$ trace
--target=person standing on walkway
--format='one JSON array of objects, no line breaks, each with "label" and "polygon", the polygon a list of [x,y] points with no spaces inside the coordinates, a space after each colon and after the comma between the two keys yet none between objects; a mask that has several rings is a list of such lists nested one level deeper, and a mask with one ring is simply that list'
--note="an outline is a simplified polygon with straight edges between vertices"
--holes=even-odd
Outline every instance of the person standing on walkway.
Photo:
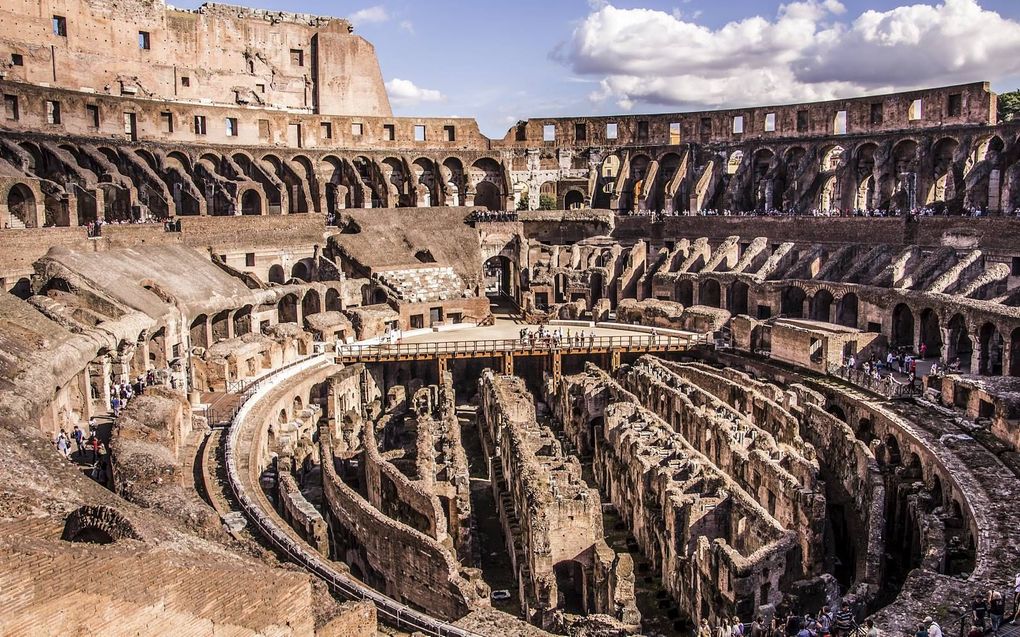
[{"label": "person standing on walkway", "polygon": [[833,634],[837,637],[845,637],[850,634],[853,628],[854,615],[850,608],[849,603],[844,601],[841,606],[841,610],[836,613],[833,624]]},{"label": "person standing on walkway", "polygon": [[990,591],[989,608],[989,614],[992,632],[996,635],[999,635],[999,630],[1004,618],[1005,612],[1005,600],[1002,594],[998,591]]},{"label": "person standing on walkway", "polygon": [[943,632],[939,623],[930,616],[926,616],[923,623],[927,626],[929,637],[943,637]]},{"label": "person standing on walkway", "polygon": [[56,439],[56,447],[58,451],[63,457],[68,458],[69,456],[69,441],[64,430],[61,430]]}]

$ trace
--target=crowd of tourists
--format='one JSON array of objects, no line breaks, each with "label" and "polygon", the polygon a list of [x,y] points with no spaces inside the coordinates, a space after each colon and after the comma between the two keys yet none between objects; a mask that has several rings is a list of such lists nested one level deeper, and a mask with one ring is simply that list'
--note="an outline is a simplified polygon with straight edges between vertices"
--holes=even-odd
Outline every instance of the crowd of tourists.
[{"label": "crowd of tourists", "polygon": [[838,611],[833,612],[828,606],[824,606],[815,613],[802,614],[780,607],[770,621],[766,621],[762,615],[757,615],[751,624],[744,624],[736,616],[729,621],[719,621],[714,625],[706,619],[701,620],[696,637],[851,637],[879,637],[879,632],[872,620],[868,619],[862,626],[858,624],[849,604],[844,602]]},{"label": "crowd of tourists", "polygon": [[468,219],[470,223],[485,222],[514,222],[518,220],[518,211],[502,211],[480,210],[476,210],[469,214]]},{"label": "crowd of tourists", "polygon": [[151,216],[144,216],[139,218],[121,219],[116,220],[98,219],[86,223],[85,226],[89,238],[101,237],[103,228],[108,225],[149,225],[162,224],[165,232],[181,232],[181,221],[179,217],[161,219]]},{"label": "crowd of tourists", "polygon": [[[951,216],[947,207],[938,208],[927,206],[913,209],[907,212],[879,209],[824,209],[818,208],[802,212],[790,209],[769,208],[746,211],[736,211],[710,208],[696,211],[654,210],[634,210],[621,213],[623,216],[648,217],[658,221],[669,217],[698,216],[778,217],[789,216],[836,217],[850,218],[855,217],[906,217],[910,218],[944,216]],[[987,210],[971,207],[962,211],[961,216],[976,217],[990,216]],[[1020,210],[1013,212],[1004,212],[1003,215],[1020,217]]]},{"label": "crowd of tourists", "polygon": [[582,347],[586,345],[590,347],[594,347],[595,337],[595,330],[587,331],[582,330],[574,332],[568,329],[564,332],[563,328],[547,329],[543,324],[535,329],[522,328],[519,333],[519,340],[524,344],[533,348],[537,346],[550,347]]}]

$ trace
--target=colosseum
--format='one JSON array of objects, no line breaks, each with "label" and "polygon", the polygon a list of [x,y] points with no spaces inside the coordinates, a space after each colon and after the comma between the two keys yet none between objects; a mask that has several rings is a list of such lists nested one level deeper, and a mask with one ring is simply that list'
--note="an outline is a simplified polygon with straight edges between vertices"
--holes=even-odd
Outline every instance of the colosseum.
[{"label": "colosseum", "polygon": [[908,636],[934,619],[952,637],[968,634],[976,598],[1000,592],[1012,618],[1020,529],[1008,510],[1020,487],[1020,121],[1000,121],[996,94],[983,82],[835,101],[668,114],[529,119],[490,140],[472,118],[393,117],[374,47],[345,19],[208,4],[186,11],[152,0],[13,0],[0,7],[0,371],[0,635],[26,635],[424,635],[474,637],[731,635],[737,623],[752,637],[795,632],[864,636],[870,621],[885,635]]}]

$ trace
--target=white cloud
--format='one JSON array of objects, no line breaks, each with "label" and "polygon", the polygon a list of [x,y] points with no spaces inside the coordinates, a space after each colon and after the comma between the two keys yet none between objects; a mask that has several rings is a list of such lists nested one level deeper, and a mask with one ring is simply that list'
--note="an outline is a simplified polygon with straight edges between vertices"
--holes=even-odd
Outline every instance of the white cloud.
[{"label": "white cloud", "polygon": [[356,26],[360,24],[371,23],[379,23],[388,21],[391,17],[384,6],[380,5],[376,5],[356,11],[350,15],[351,22]]},{"label": "white cloud", "polygon": [[408,20],[403,20],[399,23],[399,27],[406,32],[411,34],[415,33],[414,25],[412,21]]},{"label": "white cloud", "polygon": [[774,18],[752,16],[711,29],[682,14],[646,9],[620,9],[610,4],[593,5],[590,14],[576,27],[570,40],[552,54],[579,74],[600,79],[600,89],[590,95],[593,100],[614,99],[619,107],[628,109],[639,103],[682,106],[726,106],[830,99],[873,91],[1013,77],[1020,73],[1020,23],[981,7],[978,0],[944,0],[939,4],[915,4],[881,12],[871,10],[843,19],[847,8],[837,0],[797,0],[781,6]]},{"label": "white cloud", "polygon": [[395,78],[385,83],[390,99],[396,106],[411,106],[426,102],[438,102],[445,101],[445,97],[439,90],[420,88],[411,81],[398,78]]}]

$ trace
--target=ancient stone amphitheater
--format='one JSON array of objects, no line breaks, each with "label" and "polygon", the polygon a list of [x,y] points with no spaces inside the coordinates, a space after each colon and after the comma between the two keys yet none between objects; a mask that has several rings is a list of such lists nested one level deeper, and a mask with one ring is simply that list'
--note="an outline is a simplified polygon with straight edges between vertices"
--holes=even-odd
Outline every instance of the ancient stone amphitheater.
[{"label": "ancient stone amphitheater", "polygon": [[211,5],[185,12],[152,0],[18,1],[0,6],[0,372],[0,635],[30,635],[688,635],[703,619],[715,626],[849,605],[856,621],[906,636],[928,614],[952,634],[969,627],[969,599],[993,589],[1011,597],[1020,537],[1013,508],[1020,484],[1020,124],[998,122],[995,95],[982,83],[830,102],[695,113],[523,120],[502,139],[485,138],[472,119],[392,117],[373,47],[339,19]]}]

